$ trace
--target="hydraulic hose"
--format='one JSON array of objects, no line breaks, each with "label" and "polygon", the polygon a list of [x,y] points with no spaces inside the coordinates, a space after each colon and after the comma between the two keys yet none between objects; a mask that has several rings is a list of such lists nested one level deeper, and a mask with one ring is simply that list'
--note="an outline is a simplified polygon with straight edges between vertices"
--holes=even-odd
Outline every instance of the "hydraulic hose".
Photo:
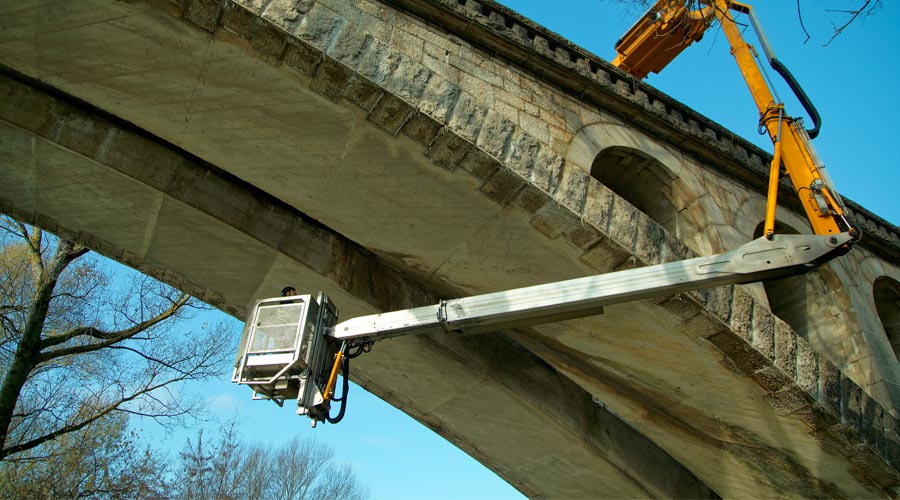
[{"label": "hydraulic hose", "polygon": [[[349,389],[349,370],[350,360],[371,351],[372,342],[355,345],[347,346],[346,354],[343,358],[343,363],[341,369],[341,374],[343,379],[342,384],[342,392],[340,397],[333,397],[332,401],[341,403],[338,413],[335,417],[326,416],[326,420],[332,424],[338,423],[343,419],[346,409],[347,401],[347,397]],[[350,353],[350,348],[356,349]]]},{"label": "hydraulic hose", "polygon": [[350,359],[346,357],[343,362],[342,371],[342,376],[343,380],[342,387],[342,394],[340,398],[334,398],[334,401],[340,401],[340,408],[338,413],[334,418],[329,415],[325,417],[327,421],[332,424],[337,424],[342,420],[345,414],[347,403],[347,397],[349,389],[349,369]]},{"label": "hydraulic hose", "polygon": [[794,93],[798,99],[813,123],[813,128],[808,128],[807,132],[810,138],[814,138],[818,135],[821,125],[821,117],[820,115],[803,89],[784,64],[777,59],[771,57],[770,62],[773,69],[779,73]]}]

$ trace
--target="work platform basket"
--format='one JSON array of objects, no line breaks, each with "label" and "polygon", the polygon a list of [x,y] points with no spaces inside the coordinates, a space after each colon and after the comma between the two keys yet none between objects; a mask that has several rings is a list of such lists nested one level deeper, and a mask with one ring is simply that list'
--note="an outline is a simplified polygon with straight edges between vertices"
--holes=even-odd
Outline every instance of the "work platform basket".
[{"label": "work platform basket", "polygon": [[233,373],[232,382],[251,386],[254,391],[254,399],[271,399],[281,405],[285,399],[308,399],[314,396],[314,384],[306,384],[310,364],[317,365],[323,363],[328,349],[324,338],[327,328],[332,327],[337,317],[336,309],[322,293],[315,299],[310,295],[270,298],[257,301],[248,315],[243,332]]}]

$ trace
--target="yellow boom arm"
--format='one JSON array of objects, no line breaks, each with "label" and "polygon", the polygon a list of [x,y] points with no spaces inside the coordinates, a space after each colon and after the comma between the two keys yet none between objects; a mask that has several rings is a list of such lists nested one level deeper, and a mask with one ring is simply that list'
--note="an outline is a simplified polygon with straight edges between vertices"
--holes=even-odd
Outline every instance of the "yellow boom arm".
[{"label": "yellow boom arm", "polygon": [[[765,221],[765,233],[768,238],[774,233],[774,219],[780,170],[783,165],[798,196],[815,233],[822,236],[848,231],[855,236],[857,232],[847,221],[843,202],[832,185],[810,142],[808,134],[802,123],[786,114],[781,103],[776,100],[757,62],[757,53],[754,47],[745,41],[732,15],[734,11],[750,15],[761,41],[768,52],[764,36],[755,21],[751,7],[743,3],[726,0],[706,0],[702,8],[690,10],[687,0],[659,0],[618,43],[616,48],[618,55],[612,63],[637,77],[643,78],[650,72],[659,72],[687,46],[700,39],[713,20],[718,21],[729,42],[734,57],[759,111],[761,127],[765,128],[774,145],[774,153],[770,173]],[[771,63],[777,63],[769,53]]]},{"label": "yellow boom arm", "polygon": [[658,73],[691,43],[700,40],[713,19],[708,8],[700,10],[692,10],[687,8],[684,1],[666,1],[660,0],[616,43],[617,56],[612,63],[638,78],[645,78],[650,72]]}]

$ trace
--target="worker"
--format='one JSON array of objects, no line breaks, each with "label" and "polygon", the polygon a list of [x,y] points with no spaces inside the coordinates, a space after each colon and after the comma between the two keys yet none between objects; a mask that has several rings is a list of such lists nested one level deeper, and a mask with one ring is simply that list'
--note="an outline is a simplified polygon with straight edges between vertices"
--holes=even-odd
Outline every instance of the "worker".
[{"label": "worker", "polygon": [[297,292],[295,288],[291,286],[285,286],[281,291],[281,296],[283,297],[287,297],[296,296]]}]

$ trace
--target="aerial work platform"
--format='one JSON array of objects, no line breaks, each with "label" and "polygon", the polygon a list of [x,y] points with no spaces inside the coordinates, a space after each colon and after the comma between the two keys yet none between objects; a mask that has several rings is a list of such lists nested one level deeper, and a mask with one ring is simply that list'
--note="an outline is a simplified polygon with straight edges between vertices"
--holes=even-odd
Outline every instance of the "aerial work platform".
[{"label": "aerial work platform", "polygon": [[[780,235],[759,238],[732,251],[721,254],[504,291],[442,301],[433,305],[354,318],[338,323],[338,310],[325,294],[271,298],[257,301],[248,317],[240,344],[232,381],[252,387],[255,399],[270,399],[281,405],[287,399],[298,399],[297,414],[308,415],[314,425],[321,421],[336,423],[343,417],[349,373],[349,360],[368,351],[374,342],[394,337],[442,332],[465,334],[474,334],[577,318],[599,314],[606,305],[674,294],[726,284],[738,284],[802,274],[846,251],[855,237],[847,233],[836,235]],[[334,397],[338,375],[344,378],[344,389],[341,397]],[[344,402],[337,417],[330,416],[331,401]]]}]

